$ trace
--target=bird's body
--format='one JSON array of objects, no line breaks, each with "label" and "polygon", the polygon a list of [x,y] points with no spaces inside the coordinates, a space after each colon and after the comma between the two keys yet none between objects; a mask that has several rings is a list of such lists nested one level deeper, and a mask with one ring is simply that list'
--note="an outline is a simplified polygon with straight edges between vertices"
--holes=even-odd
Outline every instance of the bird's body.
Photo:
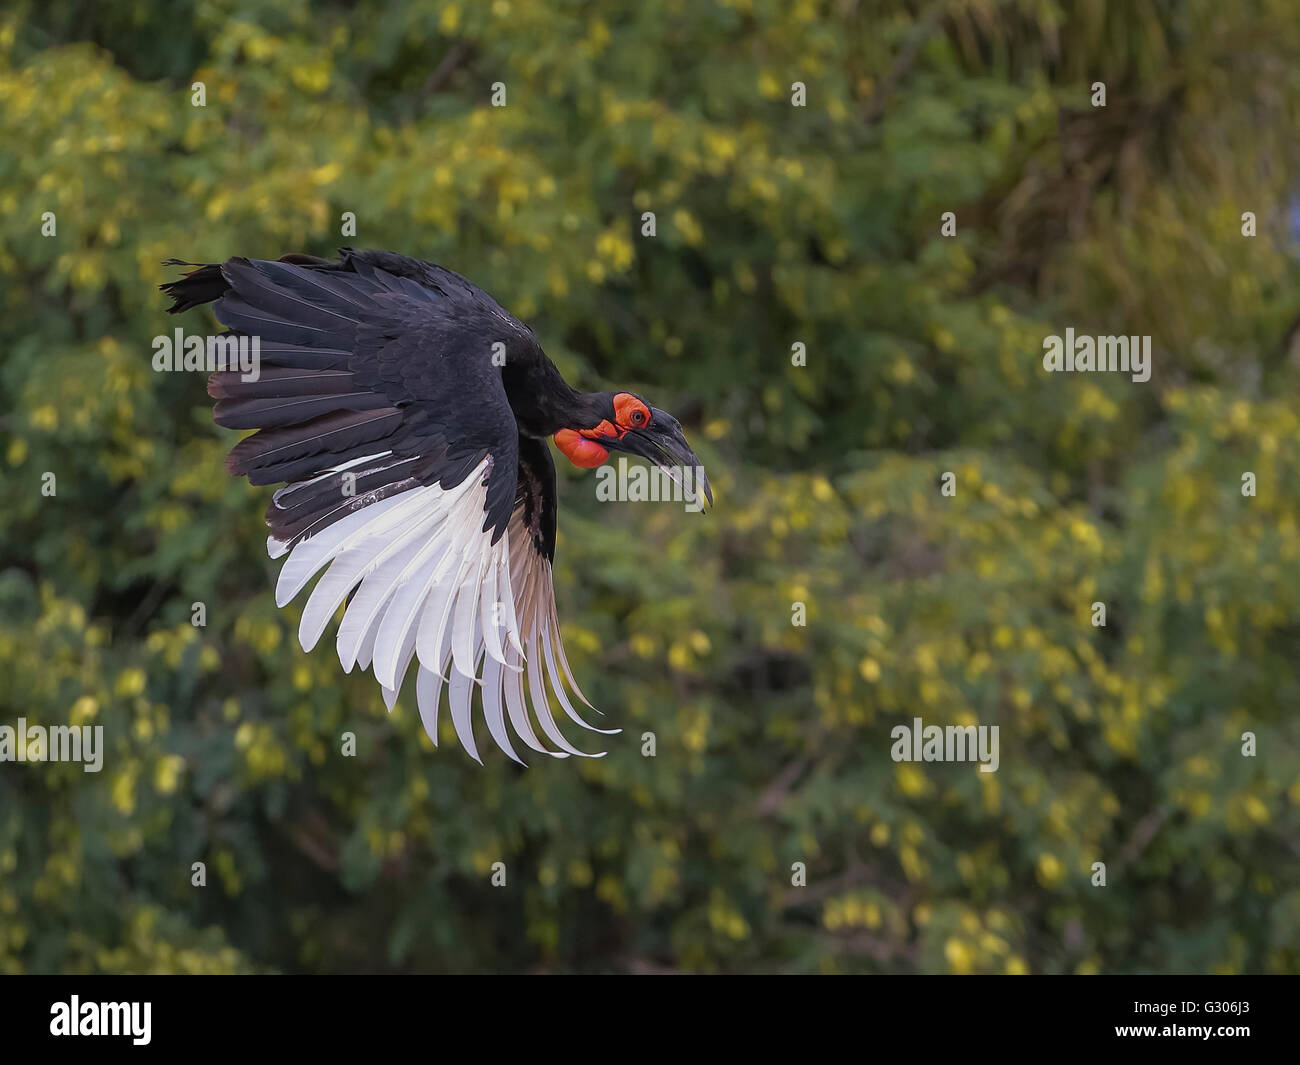
[{"label": "bird's body", "polygon": [[208,381],[218,425],[259,431],[236,444],[226,468],[256,484],[282,484],[266,513],[271,557],[287,556],[277,584],[277,604],[286,604],[327,564],[303,611],[299,642],[310,651],[343,601],[348,601],[336,642],[343,669],[372,666],[390,710],[413,659],[418,662],[416,694],[422,721],[436,744],[440,689],[446,683],[452,722],[463,746],[478,759],[471,718],[472,690],[481,686],[484,715],[493,741],[517,761],[509,731],[534,750],[560,756],[583,753],[564,739],[549,710],[547,683],[566,714],[587,729],[568,694],[581,698],[560,641],[550,574],[556,531],[555,473],[546,436],[579,466],[599,465],[614,447],[645,456],[670,471],[699,464],[674,419],[632,393],[582,393],[568,386],[529,329],[462,276],[435,265],[395,253],[343,251],[337,262],[293,254],[275,262],[237,258],[198,268],[165,287],[177,313],[213,301],[216,316],[232,333],[259,338],[260,373],[218,372]]}]

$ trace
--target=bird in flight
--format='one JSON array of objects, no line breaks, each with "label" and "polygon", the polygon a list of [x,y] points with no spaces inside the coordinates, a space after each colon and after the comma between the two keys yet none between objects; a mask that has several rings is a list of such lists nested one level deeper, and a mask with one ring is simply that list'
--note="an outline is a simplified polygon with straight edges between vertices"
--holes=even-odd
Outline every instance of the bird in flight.
[{"label": "bird in flight", "polygon": [[445,684],[453,730],[468,753],[479,762],[470,712],[476,686],[492,741],[517,762],[511,731],[526,748],[558,757],[585,754],[566,739],[549,709],[547,684],[568,717],[590,731],[613,734],[583,721],[567,692],[591,707],[576,685],[561,643],[551,576],[556,537],[556,474],[546,437],[578,467],[597,467],[615,450],[645,457],[683,486],[689,503],[700,489],[712,504],[711,487],[677,420],[630,391],[585,393],[567,385],[529,328],[465,278],[440,266],[390,252],[342,249],[338,261],[296,254],[272,262],[238,257],[214,265],[167,260],[193,270],[163,287],[176,314],[210,302],[229,336],[257,338],[261,371],[219,370],[208,379],[217,425],[256,432],[239,441],[226,460],[227,470],[257,485],[281,484],[266,512],[269,556],[284,559],[276,590],[277,606],[288,604],[328,564],[303,608],[298,640],[310,652],[344,600],[348,602],[335,640],[343,670],[372,668],[390,712],[413,659],[418,663],[415,691],[423,726],[436,745],[439,701]]}]

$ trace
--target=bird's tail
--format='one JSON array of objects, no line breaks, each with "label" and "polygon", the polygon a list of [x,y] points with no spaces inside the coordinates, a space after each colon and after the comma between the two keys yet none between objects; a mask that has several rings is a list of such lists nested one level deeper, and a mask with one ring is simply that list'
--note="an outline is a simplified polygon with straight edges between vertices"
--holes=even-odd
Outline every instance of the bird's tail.
[{"label": "bird's tail", "polygon": [[[173,304],[167,309],[169,313],[181,313],[219,298],[232,287],[223,273],[223,264],[200,264],[173,258],[164,260],[163,265],[194,267],[180,279],[161,285],[161,289],[173,300]],[[340,264],[317,256],[296,253],[280,256],[280,262],[316,269],[338,269]]]},{"label": "bird's tail", "polygon": [[181,313],[197,306],[214,301],[229,289],[230,285],[222,274],[220,264],[197,264],[173,258],[164,261],[163,265],[196,267],[179,279],[159,286],[174,301],[168,309],[168,313]]}]

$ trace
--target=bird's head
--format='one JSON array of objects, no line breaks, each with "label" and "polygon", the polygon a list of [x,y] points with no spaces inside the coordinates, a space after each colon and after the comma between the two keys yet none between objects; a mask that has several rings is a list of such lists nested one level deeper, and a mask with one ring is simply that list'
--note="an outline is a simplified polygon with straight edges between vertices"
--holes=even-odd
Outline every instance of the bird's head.
[{"label": "bird's head", "polygon": [[597,467],[607,461],[611,451],[617,450],[646,458],[680,484],[689,476],[689,483],[701,488],[711,506],[714,499],[700,459],[688,444],[678,421],[667,412],[653,407],[639,395],[625,391],[586,394],[583,398],[582,415],[576,419],[584,424],[558,430],[554,436],[557,446],[575,465],[585,468]]}]

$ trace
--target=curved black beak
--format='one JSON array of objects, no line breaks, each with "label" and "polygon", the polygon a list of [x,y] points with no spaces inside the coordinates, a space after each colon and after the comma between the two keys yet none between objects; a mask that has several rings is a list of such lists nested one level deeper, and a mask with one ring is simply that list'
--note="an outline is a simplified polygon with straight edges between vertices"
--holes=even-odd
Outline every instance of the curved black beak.
[{"label": "curved black beak", "polygon": [[688,502],[696,504],[701,490],[709,505],[714,505],[711,489],[700,459],[688,444],[678,421],[668,413],[656,408],[651,408],[651,424],[645,428],[629,430],[621,439],[602,438],[600,442],[610,448],[622,450],[645,458],[669,475],[674,482],[681,486]]}]

